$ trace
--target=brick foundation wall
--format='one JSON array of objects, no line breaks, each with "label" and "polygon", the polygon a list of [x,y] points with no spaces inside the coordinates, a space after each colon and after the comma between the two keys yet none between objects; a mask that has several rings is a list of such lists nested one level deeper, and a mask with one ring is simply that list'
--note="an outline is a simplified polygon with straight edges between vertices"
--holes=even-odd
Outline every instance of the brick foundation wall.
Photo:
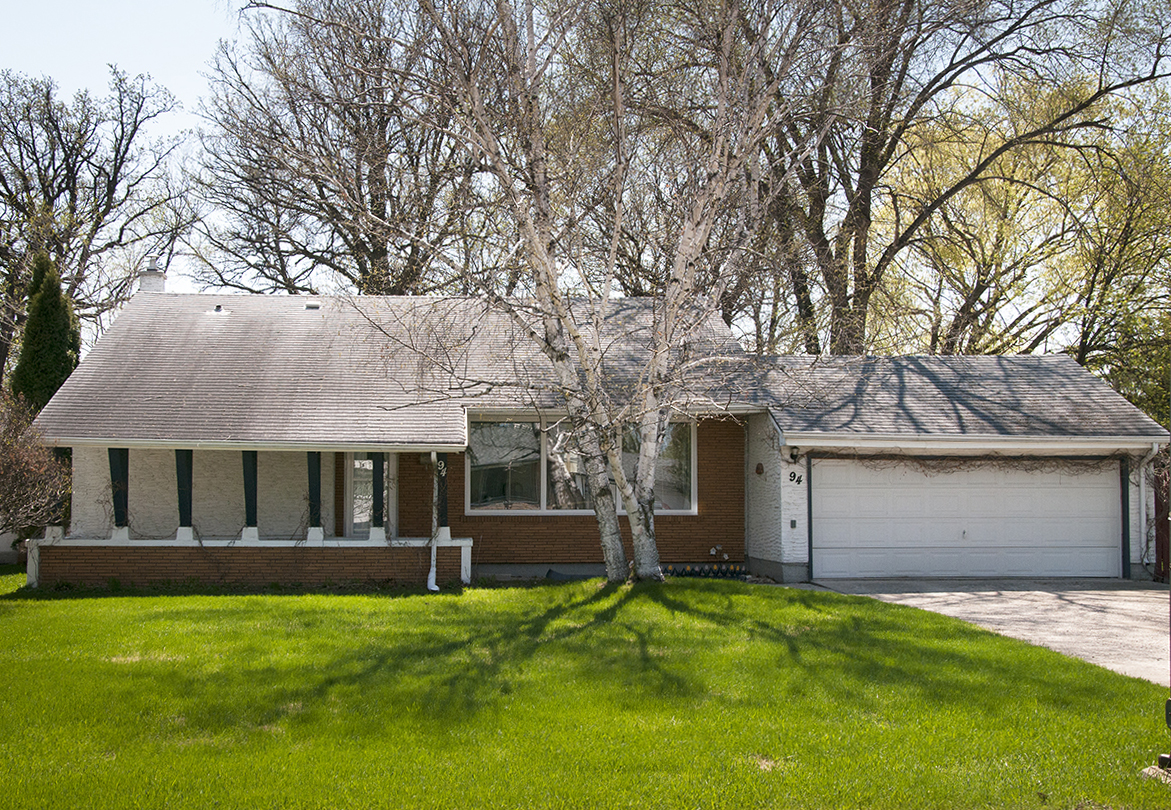
[{"label": "brick foundation wall", "polygon": [[[654,523],[662,563],[744,562],[745,512],[745,484],[744,480],[745,424],[732,420],[707,420],[699,422],[697,433],[698,515],[658,515]],[[480,516],[464,515],[464,454],[449,454],[449,518],[452,537],[472,537],[472,565],[492,564],[603,563],[596,520],[592,514],[542,516],[520,513]],[[399,533],[403,536],[426,536],[430,534],[431,470],[421,462],[419,454],[405,454],[399,457]],[[622,518],[628,556],[632,555],[627,521]],[[718,544],[724,548],[714,559],[709,551]]]},{"label": "brick foundation wall", "polygon": [[[40,550],[40,583],[44,586],[66,583],[85,585],[104,585],[114,578],[127,585],[161,581],[252,584],[291,583],[315,585],[353,581],[412,584],[425,582],[430,566],[430,550],[426,548],[316,548],[296,547],[274,548],[250,547],[136,547],[132,546],[43,546]],[[442,583],[460,580],[460,548],[443,546],[437,553],[437,581]]]}]

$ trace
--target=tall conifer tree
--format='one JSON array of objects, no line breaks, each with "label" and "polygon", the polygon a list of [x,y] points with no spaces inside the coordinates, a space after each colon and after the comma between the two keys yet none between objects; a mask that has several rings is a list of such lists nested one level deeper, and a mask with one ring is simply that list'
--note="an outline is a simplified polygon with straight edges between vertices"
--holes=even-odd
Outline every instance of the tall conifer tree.
[{"label": "tall conifer tree", "polygon": [[12,374],[11,385],[13,392],[22,396],[33,412],[40,412],[78,364],[80,351],[80,328],[71,304],[62,291],[59,275],[51,260],[45,254],[35,257],[27,321],[24,328],[20,358]]}]

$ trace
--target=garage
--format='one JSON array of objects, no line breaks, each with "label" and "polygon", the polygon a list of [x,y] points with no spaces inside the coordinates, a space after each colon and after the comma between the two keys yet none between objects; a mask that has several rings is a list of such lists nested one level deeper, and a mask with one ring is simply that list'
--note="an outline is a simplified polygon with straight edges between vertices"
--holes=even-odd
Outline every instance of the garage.
[{"label": "garage", "polygon": [[997,576],[1120,577],[1122,518],[1119,461],[1112,459],[1100,463],[1023,460],[1015,465],[1008,459],[959,463],[817,458],[812,460],[809,493],[812,499],[812,571],[814,578],[853,577],[980,577]]}]

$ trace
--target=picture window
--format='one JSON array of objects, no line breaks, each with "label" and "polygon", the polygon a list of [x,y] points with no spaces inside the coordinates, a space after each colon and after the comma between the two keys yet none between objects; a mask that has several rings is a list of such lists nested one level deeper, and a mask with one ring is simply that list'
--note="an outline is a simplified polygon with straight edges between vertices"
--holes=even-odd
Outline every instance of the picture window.
[{"label": "picture window", "polygon": [[[567,424],[561,420],[554,422],[474,421],[470,423],[466,470],[466,512],[481,514],[507,512],[539,514],[590,512],[592,508],[584,459]],[[696,475],[695,424],[680,422],[671,424],[659,453],[656,474],[654,506],[657,513],[694,514],[696,509]],[[631,431],[623,442],[623,465],[628,475],[633,475],[640,447],[639,436]]]}]

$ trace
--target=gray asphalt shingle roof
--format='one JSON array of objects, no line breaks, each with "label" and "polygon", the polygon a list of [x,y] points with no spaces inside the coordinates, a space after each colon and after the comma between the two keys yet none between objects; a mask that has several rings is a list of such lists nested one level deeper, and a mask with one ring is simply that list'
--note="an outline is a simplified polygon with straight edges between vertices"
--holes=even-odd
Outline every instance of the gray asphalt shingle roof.
[{"label": "gray asphalt shingle roof", "polygon": [[[56,443],[157,442],[172,445],[316,446],[321,448],[448,447],[467,445],[465,409],[564,408],[551,383],[550,363],[510,317],[477,298],[270,296],[137,293],[36,421],[43,437]],[[619,392],[638,376],[650,336],[650,300],[617,299],[608,308],[601,344],[613,389]],[[725,350],[743,354],[722,324],[708,323],[700,332],[698,353]]]},{"label": "gray asphalt shingle roof", "polygon": [[362,329],[358,312],[339,299],[304,297],[138,293],[36,420],[37,429],[49,440],[100,439],[175,443],[334,446],[462,446],[466,439],[465,417],[459,402],[418,395],[412,377],[389,374],[384,344]]},{"label": "gray asphalt shingle roof", "polygon": [[783,432],[895,435],[930,437],[976,436],[1030,438],[1092,437],[1138,437],[1167,438],[1163,428],[1066,355],[895,357],[837,357],[812,361],[798,357],[780,357],[768,373],[767,402]]},{"label": "gray asphalt shingle roof", "polygon": [[[547,360],[506,314],[488,310],[482,299],[399,297],[346,298],[138,293],[38,418],[36,425],[47,440],[61,444],[84,443],[375,449],[452,448],[467,445],[466,410],[560,408]],[[1166,437],[1162,428],[1066,356],[845,358],[750,358],[742,353],[723,324],[711,321],[703,329],[691,353],[722,358],[695,370],[691,386],[700,409],[729,404],[744,410],[770,410],[785,432],[926,437]],[[612,383],[629,389],[641,369],[652,324],[650,300],[619,299],[610,308],[601,341]]]}]

